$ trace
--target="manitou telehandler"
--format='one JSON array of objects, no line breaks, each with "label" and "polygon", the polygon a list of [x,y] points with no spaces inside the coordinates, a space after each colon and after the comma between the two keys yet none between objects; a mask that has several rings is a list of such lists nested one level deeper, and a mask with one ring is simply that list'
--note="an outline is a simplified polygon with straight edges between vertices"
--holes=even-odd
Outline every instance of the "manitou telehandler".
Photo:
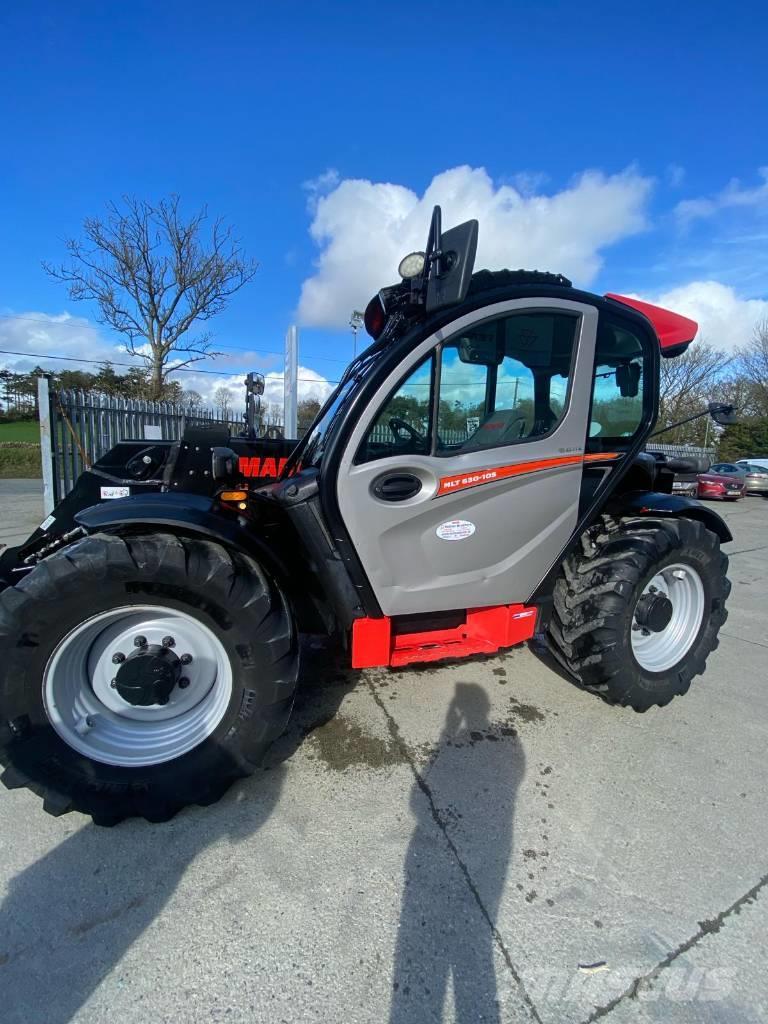
[{"label": "manitou telehandler", "polygon": [[[479,225],[472,220],[443,233],[436,207],[425,252],[408,255],[400,264],[401,283],[380,290],[364,313],[372,344],[352,362],[305,437],[296,444],[190,430],[179,443],[123,442],[101,459],[22,547],[6,552],[0,563],[0,753],[6,786],[34,789],[53,815],[76,809],[107,825],[133,815],[164,821],[185,804],[210,804],[234,778],[252,773],[289,718],[298,681],[300,634],[325,634],[346,651],[352,668],[387,666],[489,653],[536,637],[581,686],[609,702],[642,711],[683,694],[705,665],[726,615],[728,526],[711,510],[671,492],[676,464],[643,452],[657,416],[660,360],[682,353],[697,333],[693,321],[634,299],[585,293],[558,274],[519,271],[473,272]],[[710,407],[717,422],[730,422],[730,407]]]}]

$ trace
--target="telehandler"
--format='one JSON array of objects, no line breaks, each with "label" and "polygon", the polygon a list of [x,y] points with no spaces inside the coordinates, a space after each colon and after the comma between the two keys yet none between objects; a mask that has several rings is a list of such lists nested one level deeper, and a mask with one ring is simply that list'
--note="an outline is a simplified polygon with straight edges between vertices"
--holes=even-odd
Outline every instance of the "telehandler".
[{"label": "telehandler", "polygon": [[[657,418],[660,360],[680,355],[694,339],[698,325],[686,318],[629,297],[581,292],[559,273],[473,270],[478,233],[476,220],[442,232],[440,208],[435,208],[425,252],[411,253],[400,263],[401,282],[374,295],[364,316],[371,343],[351,364],[304,438],[298,443],[190,429],[179,442],[121,442],[93,466],[25,544],[0,559],[0,755],[7,787],[31,787],[52,815],[78,809],[105,826],[134,815],[161,822],[187,804],[214,802],[234,779],[252,773],[288,721],[297,685],[301,634],[324,634],[345,650],[353,669],[489,654],[536,637],[579,685],[611,703],[643,711],[685,693],[716,645],[730,587],[721,544],[733,538],[717,513],[672,491],[673,475],[686,465],[643,451]],[[732,422],[731,407],[710,406],[717,423]]]}]

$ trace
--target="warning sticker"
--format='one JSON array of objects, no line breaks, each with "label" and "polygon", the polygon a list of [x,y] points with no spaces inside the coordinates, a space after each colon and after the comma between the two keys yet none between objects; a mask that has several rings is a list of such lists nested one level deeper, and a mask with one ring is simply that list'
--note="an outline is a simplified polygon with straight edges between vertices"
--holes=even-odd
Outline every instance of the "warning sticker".
[{"label": "warning sticker", "polygon": [[101,486],[100,491],[100,495],[102,499],[116,499],[130,496],[130,487],[126,486]]},{"label": "warning sticker", "polygon": [[465,520],[457,519],[443,523],[436,528],[436,535],[441,539],[451,541],[463,540],[473,535],[476,529],[475,524]]}]

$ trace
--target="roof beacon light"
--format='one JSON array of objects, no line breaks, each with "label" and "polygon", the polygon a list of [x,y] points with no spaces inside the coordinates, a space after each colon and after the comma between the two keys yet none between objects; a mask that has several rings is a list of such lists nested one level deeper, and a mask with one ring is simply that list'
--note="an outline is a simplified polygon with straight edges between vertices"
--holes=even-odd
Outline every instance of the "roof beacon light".
[{"label": "roof beacon light", "polygon": [[398,272],[403,279],[408,279],[416,277],[423,273],[425,262],[425,252],[412,252],[403,258],[400,263],[398,268]]}]

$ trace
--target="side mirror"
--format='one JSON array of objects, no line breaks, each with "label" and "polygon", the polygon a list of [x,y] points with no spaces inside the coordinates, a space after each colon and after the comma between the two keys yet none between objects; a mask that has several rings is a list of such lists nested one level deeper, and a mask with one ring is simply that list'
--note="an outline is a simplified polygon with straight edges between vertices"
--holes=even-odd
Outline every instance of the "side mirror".
[{"label": "side mirror", "polygon": [[466,296],[470,282],[476,254],[478,235],[478,220],[470,220],[443,233],[438,244],[440,255],[438,266],[440,270],[428,279],[425,309],[428,314],[448,306],[461,303]]},{"label": "side mirror", "polygon": [[637,362],[630,362],[617,365],[615,373],[616,379],[616,383],[622,397],[637,397],[639,390],[639,385],[641,373],[641,365]]},{"label": "side mirror", "polygon": [[736,425],[738,422],[734,405],[730,404],[716,403],[710,402],[708,405],[708,410],[712,419],[719,425],[724,426]]}]

